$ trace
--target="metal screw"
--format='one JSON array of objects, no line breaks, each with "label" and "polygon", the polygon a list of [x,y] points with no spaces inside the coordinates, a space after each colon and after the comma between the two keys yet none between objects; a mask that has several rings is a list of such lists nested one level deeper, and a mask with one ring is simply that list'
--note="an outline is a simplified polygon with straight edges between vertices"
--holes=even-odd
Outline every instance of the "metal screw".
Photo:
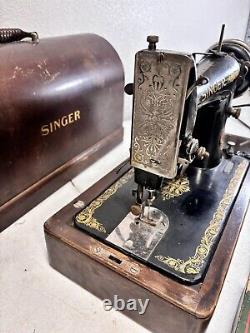
[{"label": "metal screw", "polygon": [[140,273],[140,268],[135,266],[131,266],[129,270],[130,270],[130,272],[134,275],[136,275]]},{"label": "metal screw", "polygon": [[232,148],[237,144],[233,141],[227,141],[227,144],[229,148]]},{"label": "metal screw", "polygon": [[229,156],[229,158],[233,156],[235,151],[235,147],[236,143],[233,141],[227,141],[227,147],[225,151],[227,156],[228,158]]},{"label": "metal screw", "polygon": [[129,95],[133,95],[134,89],[134,84],[132,83],[128,83],[124,88],[125,93]]},{"label": "metal screw", "polygon": [[161,162],[157,160],[151,158],[150,161],[151,163],[157,165],[161,164]]},{"label": "metal screw", "polygon": [[136,216],[139,216],[140,215],[142,211],[142,207],[140,205],[136,204],[135,204],[133,205],[132,205],[130,209],[132,214]]},{"label": "metal screw", "polygon": [[238,119],[241,113],[241,108],[239,107],[230,107],[227,109],[227,113],[232,116],[236,119]]},{"label": "metal screw", "polygon": [[86,205],[85,204],[83,201],[79,200],[72,205],[76,208],[82,208]]},{"label": "metal screw", "polygon": [[197,151],[196,154],[196,155],[199,160],[203,160],[204,158],[208,158],[209,156],[209,152],[207,152],[205,147],[200,146]]},{"label": "metal screw", "polygon": [[204,76],[200,76],[197,81],[197,85],[202,85],[200,86],[205,85],[209,82],[209,79],[208,78]]},{"label": "metal screw", "polygon": [[147,36],[147,42],[149,43],[148,48],[150,50],[156,50],[156,43],[158,43],[159,39],[159,37],[155,35],[149,35],[151,36]]}]

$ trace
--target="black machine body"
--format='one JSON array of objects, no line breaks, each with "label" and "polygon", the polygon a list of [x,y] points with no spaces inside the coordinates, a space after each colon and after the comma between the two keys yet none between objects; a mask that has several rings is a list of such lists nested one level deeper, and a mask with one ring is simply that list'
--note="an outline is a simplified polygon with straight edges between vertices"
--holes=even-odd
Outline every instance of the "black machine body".
[{"label": "black machine body", "polygon": [[[140,51],[135,55],[135,75],[133,84],[128,84],[125,88],[126,93],[133,94],[133,115],[131,143],[131,164],[135,170],[135,181],[138,185],[137,191],[132,191],[136,198],[136,205],[141,205],[145,190],[155,191],[155,197],[165,181],[183,175],[188,167],[213,168],[221,162],[223,137],[226,121],[231,116],[238,118],[241,110],[232,106],[233,99],[243,94],[248,88],[250,84],[250,49],[244,42],[234,39],[223,40],[224,26],[223,27],[219,43],[215,44],[202,54],[185,54],[156,49],[157,36],[148,36],[148,49]],[[202,55],[200,61],[196,61],[197,55]],[[189,74],[186,78],[182,75],[184,71]],[[136,211],[142,211],[137,207]]]}]

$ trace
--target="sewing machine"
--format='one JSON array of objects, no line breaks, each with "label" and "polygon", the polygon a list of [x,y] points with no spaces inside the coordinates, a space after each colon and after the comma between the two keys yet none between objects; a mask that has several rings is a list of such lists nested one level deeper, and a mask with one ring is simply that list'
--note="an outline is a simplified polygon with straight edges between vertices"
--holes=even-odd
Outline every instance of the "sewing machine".
[{"label": "sewing machine", "polygon": [[[125,86],[125,92],[133,96],[133,107],[130,160],[118,167],[45,224],[46,239],[51,263],[54,267],[100,297],[105,298],[115,292],[125,297],[132,293],[150,298],[151,310],[143,319],[143,324],[152,329],[156,325],[158,332],[165,332],[163,322],[168,314],[170,332],[178,332],[189,327],[198,332],[203,330],[215,307],[249,201],[249,193],[246,178],[249,154],[234,150],[233,143],[223,141],[225,124],[228,117],[240,117],[240,107],[233,106],[233,100],[248,89],[250,82],[250,50],[246,44],[238,40],[223,40],[224,25],[219,41],[206,52],[190,54],[157,49],[158,36],[147,36],[148,48],[138,52],[135,57],[134,82]],[[77,249],[82,256],[74,254],[70,249]],[[52,242],[55,237],[59,240],[60,246]],[[129,314],[142,323],[140,316]],[[177,314],[174,324],[171,318]],[[156,324],[151,319],[159,318]],[[95,287],[91,282],[95,278]]]},{"label": "sewing machine", "polygon": [[[226,119],[230,116],[239,117],[240,109],[232,106],[233,98],[243,93],[249,86],[249,67],[250,53],[246,45],[239,41],[233,40],[224,41],[221,34],[220,42],[205,53],[200,61],[196,63],[197,54],[188,54],[156,49],[157,36],[148,36],[148,48],[137,53],[135,57],[135,66],[134,83],[126,86],[125,91],[133,95],[133,115],[130,157],[130,163],[133,168],[114,184],[107,191],[76,215],[75,220],[76,226],[92,234],[106,243],[146,263],[163,273],[169,273],[182,280],[191,283],[200,281],[207,268],[245,173],[248,162],[239,156],[223,157],[222,146],[223,135]],[[93,220],[98,221],[99,229],[92,224]]]}]

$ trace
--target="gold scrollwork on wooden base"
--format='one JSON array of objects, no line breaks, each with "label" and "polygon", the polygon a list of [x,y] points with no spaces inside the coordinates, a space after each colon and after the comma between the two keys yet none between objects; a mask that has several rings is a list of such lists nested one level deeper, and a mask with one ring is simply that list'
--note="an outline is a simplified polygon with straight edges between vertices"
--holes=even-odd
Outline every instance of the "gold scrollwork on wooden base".
[{"label": "gold scrollwork on wooden base", "polygon": [[78,214],[76,216],[76,220],[78,223],[86,225],[88,227],[96,230],[103,233],[106,233],[106,230],[102,223],[98,222],[93,216],[94,213],[97,208],[101,207],[104,202],[110,197],[132,177],[134,172],[133,169],[131,169],[115,183],[101,194],[98,198],[93,201],[83,210]]},{"label": "gold scrollwork on wooden base", "polygon": [[209,225],[204,234],[199,245],[196,249],[195,254],[187,260],[178,259],[172,258],[168,256],[158,255],[154,257],[176,271],[186,274],[199,274],[200,270],[205,259],[208,255],[215,239],[220,230],[221,223],[224,218],[226,210],[232,202],[234,195],[235,191],[245,169],[247,163],[246,161],[242,161],[237,168],[234,175],[229,184],[226,190],[222,199],[219,204],[217,209],[214,214],[212,219],[209,224]]}]

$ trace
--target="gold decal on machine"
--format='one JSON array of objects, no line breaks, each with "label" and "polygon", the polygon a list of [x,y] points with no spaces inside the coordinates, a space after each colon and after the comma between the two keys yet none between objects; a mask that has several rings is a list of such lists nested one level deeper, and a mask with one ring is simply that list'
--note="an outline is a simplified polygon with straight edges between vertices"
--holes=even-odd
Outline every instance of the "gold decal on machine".
[{"label": "gold decal on machine", "polygon": [[239,71],[235,71],[235,72],[229,75],[225,78],[224,78],[220,81],[216,82],[215,84],[211,85],[205,93],[201,95],[200,100],[200,102],[204,102],[207,99],[212,95],[219,91],[227,85],[235,80],[239,74]]},{"label": "gold decal on machine", "polygon": [[235,190],[239,184],[244,172],[247,163],[244,159],[238,166],[224,194],[222,199],[219,204],[211,220],[200,241],[200,243],[196,249],[194,254],[186,260],[173,258],[171,257],[159,254],[155,256],[156,259],[165,264],[176,271],[186,274],[198,274],[201,268],[204,261],[210,253],[216,237],[220,231],[221,223],[226,213],[226,211],[232,202],[234,196]]},{"label": "gold decal on machine", "polygon": [[40,131],[42,136],[46,136],[58,130],[59,129],[63,128],[81,119],[80,109],[75,111],[70,113],[70,114],[62,116],[62,117],[55,120],[47,124],[42,125]]}]

